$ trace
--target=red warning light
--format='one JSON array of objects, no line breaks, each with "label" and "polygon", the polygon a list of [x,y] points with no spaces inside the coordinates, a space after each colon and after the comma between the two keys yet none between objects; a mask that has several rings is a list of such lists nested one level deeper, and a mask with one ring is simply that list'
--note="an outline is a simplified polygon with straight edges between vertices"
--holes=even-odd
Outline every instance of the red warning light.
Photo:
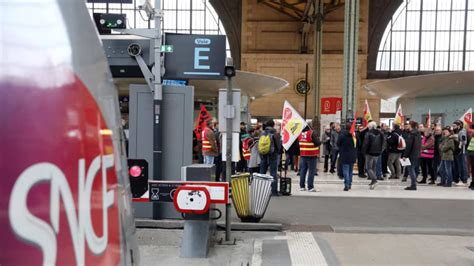
[{"label": "red warning light", "polygon": [[129,171],[129,174],[133,177],[139,177],[142,173],[142,168],[138,166],[132,166]]}]

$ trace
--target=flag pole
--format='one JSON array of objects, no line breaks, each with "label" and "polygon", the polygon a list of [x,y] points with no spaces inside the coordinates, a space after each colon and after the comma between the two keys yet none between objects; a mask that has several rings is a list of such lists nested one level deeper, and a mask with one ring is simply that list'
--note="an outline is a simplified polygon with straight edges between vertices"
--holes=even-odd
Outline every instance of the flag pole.
[{"label": "flag pole", "polygon": [[304,119],[306,122],[307,116],[307,98],[309,89],[308,78],[308,63],[306,63],[305,78],[305,96],[304,113]]}]

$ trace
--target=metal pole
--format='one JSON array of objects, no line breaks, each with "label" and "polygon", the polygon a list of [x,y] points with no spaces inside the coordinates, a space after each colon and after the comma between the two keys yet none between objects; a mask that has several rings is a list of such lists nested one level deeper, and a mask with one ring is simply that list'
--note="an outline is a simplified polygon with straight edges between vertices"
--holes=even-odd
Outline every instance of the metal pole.
[{"label": "metal pole", "polygon": [[358,38],[359,0],[354,0],[352,1],[346,1],[345,5],[344,34],[344,72],[343,95],[343,101],[342,118],[345,119],[352,116],[355,109],[356,97],[357,75]]},{"label": "metal pole", "polygon": [[314,74],[314,117],[319,119],[320,111],[320,106],[319,108],[320,102],[321,68],[322,46],[322,27],[324,16],[323,18],[324,6],[324,0],[314,0],[315,15],[314,22],[314,49],[313,53],[314,55],[314,68],[313,66]]},{"label": "metal pole", "polygon": [[307,104],[308,88],[309,87],[308,80],[308,63],[306,63],[305,76],[305,95],[304,112],[304,118],[306,121],[307,117]]},{"label": "metal pole", "polygon": [[[226,182],[230,183],[231,179],[232,163],[232,137],[233,131],[232,133],[233,116],[228,113],[228,117],[226,119]],[[230,241],[231,228],[230,215],[231,211],[230,204],[226,204],[225,223],[226,228],[225,239],[226,242]],[[232,82],[232,77],[228,77],[227,92],[227,105],[226,112],[230,111],[230,107],[233,105]]]},{"label": "metal pole", "polygon": [[153,179],[162,179],[161,173],[162,153],[162,128],[160,116],[161,116],[161,109],[163,96],[161,80],[161,44],[162,40],[161,33],[161,20],[162,16],[161,5],[161,0],[155,0],[154,15],[155,32],[154,41],[154,58],[155,64],[152,71],[154,77],[153,84],[154,89],[153,93],[154,99],[154,108],[153,145]]}]

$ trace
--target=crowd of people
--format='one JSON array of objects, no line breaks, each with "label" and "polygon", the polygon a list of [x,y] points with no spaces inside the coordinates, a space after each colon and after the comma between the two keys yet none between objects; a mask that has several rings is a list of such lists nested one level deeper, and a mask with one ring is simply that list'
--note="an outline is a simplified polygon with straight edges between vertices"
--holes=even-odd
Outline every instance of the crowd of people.
[{"label": "crowd of people", "polygon": [[[269,173],[275,180],[272,185],[272,195],[278,195],[278,169],[293,169],[300,178],[299,186],[301,191],[320,192],[314,185],[314,177],[318,175],[317,166],[319,159],[323,160],[325,173],[336,174],[344,183],[344,191],[351,190],[354,165],[357,163],[358,177],[370,179],[369,189],[375,189],[378,181],[386,179],[399,179],[406,183],[410,176],[410,183],[404,190],[417,190],[417,184],[427,184],[449,187],[454,186],[467,186],[470,175],[474,177],[474,125],[466,130],[462,121],[457,120],[450,126],[442,127],[433,123],[429,128],[412,120],[402,127],[394,123],[390,129],[386,124],[377,125],[376,121],[369,121],[367,126],[358,126],[353,135],[351,131],[351,122],[342,126],[338,123],[332,123],[325,127],[321,137],[316,123],[307,126],[288,150],[284,151],[280,133],[280,124],[271,119],[264,124],[259,123],[255,126],[247,126],[243,121],[240,126],[240,160],[232,165],[232,172]],[[208,120],[199,142],[195,137],[195,153],[203,156],[197,159],[204,164],[216,164],[216,180],[225,180],[225,164],[222,160],[222,136],[218,129],[218,121]],[[472,179],[469,188],[474,190]],[[417,179],[421,174],[421,180]]]},{"label": "crowd of people", "polygon": [[[265,124],[259,123],[254,127],[249,126],[245,123],[241,122],[240,127],[239,142],[240,160],[236,163],[232,163],[232,174],[239,172],[261,173],[265,174],[268,170],[271,176],[277,181],[272,183],[272,194],[278,196],[278,175],[277,173],[283,149],[281,143],[280,128],[280,124],[275,124],[274,120],[268,120]],[[194,151],[199,156],[197,160],[206,164],[214,164],[216,168],[216,181],[225,180],[226,172],[225,162],[222,161],[223,147],[223,142],[222,135],[218,128],[218,122],[215,120],[206,120],[206,127],[202,132],[201,141],[194,135]]]},{"label": "crowd of people", "polygon": [[[324,171],[328,171],[328,161],[331,157],[331,167],[329,171],[337,174],[340,178],[345,180],[345,191],[350,190],[352,181],[352,166],[357,161],[359,178],[367,178],[371,180],[369,185],[370,189],[375,189],[377,182],[386,178],[391,179],[400,179],[405,183],[410,176],[410,183],[404,190],[417,190],[417,184],[427,184],[448,187],[455,186],[467,186],[469,177],[474,175],[474,126],[472,125],[466,130],[462,121],[457,120],[451,125],[443,128],[439,125],[432,124],[429,128],[412,120],[402,127],[395,123],[390,130],[383,122],[379,127],[374,121],[370,121],[366,127],[360,126],[356,131],[356,139],[349,132],[351,124],[347,124],[342,131],[337,123],[331,125],[325,131],[323,141],[325,165]],[[471,179],[469,188],[474,190],[474,184]],[[420,173],[422,178],[418,180]]]}]

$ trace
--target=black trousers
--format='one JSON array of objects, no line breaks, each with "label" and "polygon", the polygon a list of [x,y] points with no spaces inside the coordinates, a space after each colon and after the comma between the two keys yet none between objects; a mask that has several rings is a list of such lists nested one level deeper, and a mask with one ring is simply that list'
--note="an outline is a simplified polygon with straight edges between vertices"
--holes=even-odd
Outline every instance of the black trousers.
[{"label": "black trousers", "polygon": [[328,171],[329,163],[329,159],[330,155],[324,155],[324,171],[326,172]]},{"label": "black trousers", "polygon": [[468,157],[470,161],[471,167],[471,171],[472,181],[470,182],[474,182],[474,155],[472,155]]},{"label": "black trousers", "polygon": [[383,150],[382,157],[382,174],[384,175],[388,174],[388,152],[386,149],[384,152]]},{"label": "black trousers", "polygon": [[339,153],[339,151],[337,151],[333,150],[331,154],[331,167],[330,171],[333,172],[336,170],[336,166],[337,160]]},{"label": "black trousers", "polygon": [[435,173],[433,165],[433,159],[429,158],[420,158],[420,164],[422,172],[423,180],[421,181],[425,182],[427,179],[428,174],[429,174],[431,178],[430,180],[434,182],[436,179]]},{"label": "black trousers", "polygon": [[433,159],[433,167],[434,173],[436,177],[435,180],[438,177],[439,173],[439,171],[438,170],[441,163],[441,159],[440,156],[435,156]]},{"label": "black trousers", "polygon": [[[223,172],[222,165],[223,167],[222,160],[222,156],[220,153],[220,155],[215,157],[214,159],[216,174],[216,181],[219,182],[223,181],[225,180],[225,176],[222,176],[222,170]],[[225,166],[224,167],[225,169]]]},{"label": "black trousers", "polygon": [[364,175],[366,171],[365,170],[365,157],[363,153],[359,151],[358,152],[357,164],[358,166],[358,174],[359,176],[363,176]]}]

